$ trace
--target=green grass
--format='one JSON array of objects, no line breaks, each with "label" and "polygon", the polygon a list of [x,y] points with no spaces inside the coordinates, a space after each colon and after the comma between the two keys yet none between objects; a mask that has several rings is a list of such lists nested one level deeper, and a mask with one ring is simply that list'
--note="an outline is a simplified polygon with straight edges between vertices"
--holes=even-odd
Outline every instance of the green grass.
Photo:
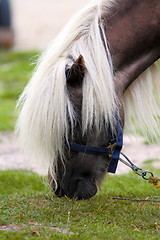
[{"label": "green grass", "polygon": [[0,130],[13,130],[14,128],[16,116],[15,110],[16,102],[18,98],[18,97],[22,92],[28,81],[32,71],[35,65],[31,63],[35,62],[38,55],[38,53],[33,51],[27,52],[18,52],[1,50],[0,53]]},{"label": "green grass", "polygon": [[[0,230],[0,239],[13,239],[17,240],[26,239],[66,239],[83,240],[91,239],[95,240],[104,239],[114,240],[141,239],[149,239],[160,240],[160,203],[139,201],[126,201],[113,199],[110,197],[123,197],[141,199],[157,199],[160,195],[160,190],[153,187],[144,180],[134,174],[130,174],[122,176],[108,176],[104,182],[101,189],[97,195],[90,200],[75,202],[65,198],[62,199],[54,198],[59,204],[51,200],[52,196],[48,187],[38,175],[25,171],[0,171],[0,229],[7,224],[10,231],[4,231]],[[26,84],[34,67],[31,63],[35,61],[37,57],[38,52],[24,52],[0,51],[0,130],[13,130],[15,124],[16,114],[15,109],[16,101]],[[11,228],[15,225],[20,227],[11,231]],[[155,174],[160,175],[159,172],[154,170]],[[146,164],[150,164],[149,160]],[[67,234],[67,232],[74,234]]]},{"label": "green grass", "polygon": [[[37,175],[30,172],[10,171],[0,171],[0,196],[1,204],[0,225],[9,225],[10,229],[12,224],[20,227],[17,229],[8,231],[0,230],[0,239],[7,239],[70,239],[79,240],[96,239],[94,240],[105,239],[123,240],[132,239],[160,239],[160,203],[139,201],[141,202],[131,201],[115,200],[111,198],[116,196],[140,199],[157,199],[156,196],[159,196],[160,190],[153,187],[146,181],[142,179],[133,173],[126,175],[113,175],[108,176],[104,182],[100,191],[96,196],[89,200],[75,202],[66,198],[59,199],[55,197],[55,201],[59,202],[59,204],[51,200],[52,195],[47,185],[43,183],[45,179],[42,179]],[[154,171],[158,176],[158,171]]]}]

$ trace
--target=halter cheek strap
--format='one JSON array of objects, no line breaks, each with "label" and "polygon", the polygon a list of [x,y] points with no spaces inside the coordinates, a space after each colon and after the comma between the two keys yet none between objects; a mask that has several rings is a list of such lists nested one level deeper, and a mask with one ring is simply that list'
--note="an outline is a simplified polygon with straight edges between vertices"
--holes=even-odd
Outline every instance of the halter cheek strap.
[{"label": "halter cheek strap", "polygon": [[111,144],[107,147],[94,147],[90,146],[82,145],[72,142],[68,142],[67,145],[68,149],[73,151],[80,152],[87,154],[101,155],[105,155],[109,157],[110,158],[109,169],[108,167],[108,172],[113,173],[115,174],[118,163],[119,157],[123,144],[123,131],[121,126],[119,122],[118,125],[118,134],[116,142],[113,144]]},{"label": "halter cheek strap", "polygon": [[121,151],[123,144],[123,130],[119,122],[118,124],[118,133],[117,142],[116,140],[115,146],[113,150],[109,166],[108,171],[108,172],[113,173],[115,173],[117,168],[118,163]]}]

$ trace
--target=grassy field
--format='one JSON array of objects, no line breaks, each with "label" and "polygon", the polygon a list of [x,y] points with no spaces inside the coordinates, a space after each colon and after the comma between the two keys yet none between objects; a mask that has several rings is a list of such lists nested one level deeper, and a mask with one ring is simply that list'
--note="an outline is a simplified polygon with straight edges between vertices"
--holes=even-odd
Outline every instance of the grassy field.
[{"label": "grassy field", "polygon": [[31,73],[34,67],[33,63],[36,59],[38,54],[37,52],[21,52],[7,51],[1,50],[0,53],[0,130],[13,130],[15,123],[16,115],[15,108],[16,102],[18,97],[21,93],[29,79]]},{"label": "grassy field", "polygon": [[[122,176],[107,176],[98,194],[90,200],[76,202],[66,198],[60,199],[56,198],[52,199],[52,195],[46,183],[46,178],[42,179],[37,175],[30,172],[14,171],[0,171],[0,239],[9,239],[14,240],[29,239],[62,239],[87,240],[91,239],[96,240],[102,239],[117,240],[142,239],[160,240],[160,203],[153,201],[149,202],[142,200],[145,199],[160,200],[160,190],[153,187],[144,180],[134,174],[130,174]],[[16,117],[15,106],[18,97],[27,83],[34,66],[35,61],[39,53],[35,52],[26,52],[0,51],[0,131],[5,130],[13,130]],[[136,199],[141,199],[140,201],[117,200],[111,197],[120,197]],[[148,168],[154,171],[155,175],[159,175],[159,171]]]},{"label": "grassy field", "polygon": [[158,200],[160,190],[153,187],[144,180],[132,173],[124,176],[109,176],[105,179],[101,189],[96,196],[89,200],[75,202],[66,198],[60,199],[54,197],[54,202],[48,187],[45,183],[45,179],[40,179],[40,177],[30,172],[10,171],[0,171],[0,198],[1,204],[0,225],[0,229],[6,228],[6,230],[0,230],[0,239],[14,239],[18,240],[25,239],[68,239],[81,240],[93,239],[97,240],[102,239],[120,240],[137,239],[144,240],[149,239],[160,240],[160,203],[156,202],[116,200],[111,198],[117,196],[138,199],[147,199]]}]

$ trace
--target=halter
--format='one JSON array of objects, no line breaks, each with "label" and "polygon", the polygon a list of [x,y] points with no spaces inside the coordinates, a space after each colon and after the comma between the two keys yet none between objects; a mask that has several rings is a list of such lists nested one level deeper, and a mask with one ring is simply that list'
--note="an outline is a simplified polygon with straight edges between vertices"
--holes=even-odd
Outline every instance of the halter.
[{"label": "halter", "polygon": [[68,145],[67,143],[69,150],[80,152],[87,154],[102,155],[107,155],[105,156],[109,157],[110,161],[109,165],[108,172],[113,173],[115,174],[118,163],[119,157],[123,144],[123,131],[121,126],[119,122],[118,125],[118,132],[117,139],[107,147],[94,147],[85,145],[81,145],[73,142],[68,142]]}]

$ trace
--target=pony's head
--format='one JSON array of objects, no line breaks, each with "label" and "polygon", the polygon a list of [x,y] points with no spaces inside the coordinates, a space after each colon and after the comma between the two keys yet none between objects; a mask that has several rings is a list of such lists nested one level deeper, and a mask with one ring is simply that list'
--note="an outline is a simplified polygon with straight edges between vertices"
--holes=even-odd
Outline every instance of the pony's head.
[{"label": "pony's head", "polygon": [[[67,196],[71,198],[82,199],[88,199],[95,195],[102,180],[107,171],[109,165],[110,159],[110,152],[107,154],[103,154],[100,152],[92,153],[92,147],[101,149],[105,148],[107,149],[111,144],[115,143],[117,135],[117,127],[115,124],[115,131],[111,130],[111,126],[105,124],[105,120],[101,125],[98,130],[94,123],[87,131],[83,132],[82,108],[83,102],[83,82],[85,78],[86,70],[84,58],[81,54],[75,61],[70,57],[74,62],[71,67],[67,67],[65,72],[66,76],[66,84],[69,97],[74,110],[74,113],[76,117],[74,127],[68,126],[70,127],[68,138],[65,144],[64,154],[65,156],[62,162],[59,158],[57,162],[56,173],[56,186],[49,171],[49,183],[53,192],[60,197]],[[76,148],[71,146],[76,144]],[[76,149],[78,145],[80,149]],[[88,152],[87,148],[91,148]]]}]

